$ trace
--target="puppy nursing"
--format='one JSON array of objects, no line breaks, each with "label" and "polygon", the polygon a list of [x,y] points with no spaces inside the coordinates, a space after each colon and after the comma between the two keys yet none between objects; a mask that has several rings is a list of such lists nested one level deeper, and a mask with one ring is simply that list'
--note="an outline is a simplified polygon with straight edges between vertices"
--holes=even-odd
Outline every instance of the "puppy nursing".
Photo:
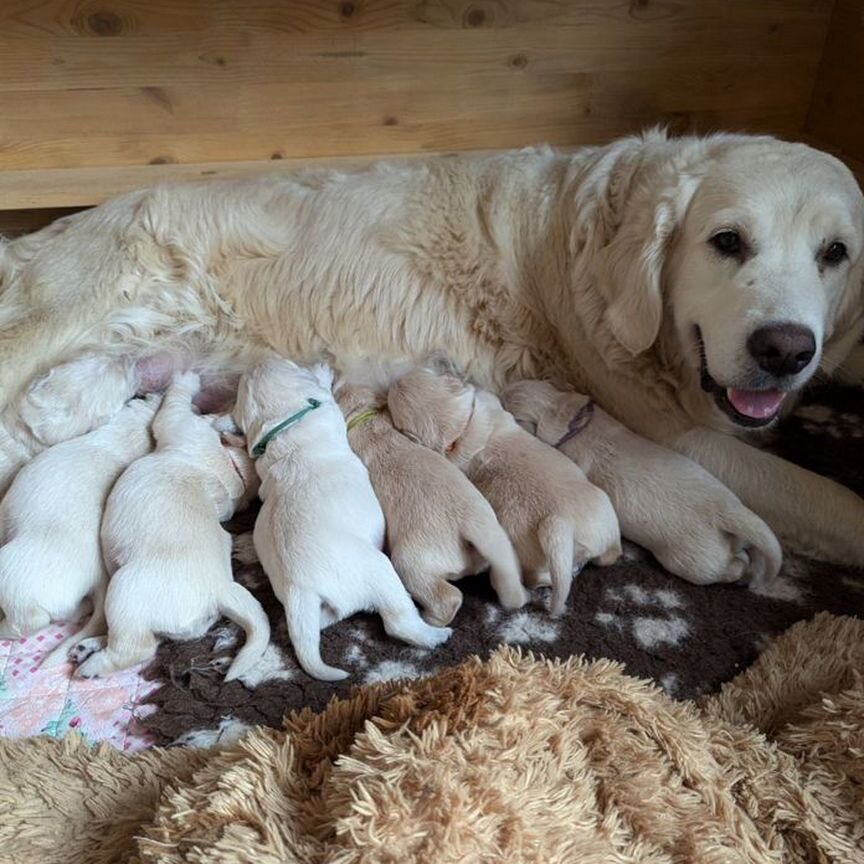
[{"label": "puppy nursing", "polygon": [[571,461],[520,428],[494,395],[478,390],[452,375],[438,375],[428,370],[416,370],[400,380],[389,390],[388,405],[395,426],[409,436],[446,456],[460,468],[490,503],[514,545],[528,584],[536,584],[551,576],[552,590],[551,613],[558,616],[563,612],[571,586],[573,570],[591,561],[604,565],[613,563],[622,552],[617,518],[607,495],[587,481],[585,476]]},{"label": "puppy nursing", "polygon": [[5,408],[0,416],[0,499],[9,487],[19,469],[35,455],[52,446],[96,429],[113,417],[136,392],[139,382],[138,367],[127,357],[118,358],[87,354],[60,365],[38,378],[12,403]]},{"label": "puppy nursing", "polygon": [[502,607],[515,610],[527,601],[515,553],[490,504],[459,470],[440,455],[407,439],[394,428],[386,407],[380,406],[372,390],[363,387],[343,386],[337,389],[337,399],[347,420],[351,447],[364,463],[385,516],[388,552],[392,563],[412,597],[423,607],[426,621],[439,625],[449,624],[462,604],[462,593],[449,582],[490,567],[490,578]]},{"label": "puppy nursing", "polygon": [[744,507],[730,491],[696,463],[635,435],[579,393],[560,391],[548,382],[523,381],[509,387],[504,396],[504,403],[517,419],[533,426],[539,439],[558,448],[608,493],[620,521],[624,536],[648,549],[667,570],[694,584],[737,581],[744,578],[759,582],[774,579],[781,565],[782,551],[772,532],[762,520]]},{"label": "puppy nursing", "polygon": [[238,623],[246,633],[246,642],[229,669],[226,680],[237,678],[259,659],[269,643],[270,625],[261,605],[245,588],[232,580],[230,535],[219,525],[253,497],[258,484],[250,461],[241,447],[224,446],[215,427],[219,418],[204,418],[193,413],[192,400],[199,389],[199,378],[192,372],[175,377],[152,424],[157,451],[133,463],[117,482],[107,502],[102,527],[103,554],[111,576],[104,605],[108,628],[107,646],[88,657],[76,672],[85,677],[104,675],[142,662],[154,656],[161,635],[175,640],[201,637],[221,614]]},{"label": "puppy nursing", "polygon": [[[105,575],[99,540],[100,524],[105,501],[114,482],[130,462],[146,454],[152,448],[149,426],[159,401],[157,397],[131,401],[111,421],[92,432],[57,445],[40,454],[21,469],[0,505],[0,611],[0,638],[26,637],[56,620],[76,617],[84,600],[91,595],[94,607],[101,607]],[[96,613],[78,638],[104,632],[104,620]],[[60,646],[47,662],[65,657],[65,646]]]},{"label": "puppy nursing", "polygon": [[254,545],[275,593],[285,608],[289,635],[300,665],[309,675],[324,680],[340,680],[348,674],[323,662],[320,651],[320,630],[360,611],[378,611],[389,635],[428,649],[448,640],[451,630],[425,624],[383,551],[385,519],[365,467],[349,446],[345,421],[331,393],[332,372],[321,365],[307,371],[286,360],[272,356],[240,379],[235,418],[245,433],[260,476],[262,507],[254,528]]}]

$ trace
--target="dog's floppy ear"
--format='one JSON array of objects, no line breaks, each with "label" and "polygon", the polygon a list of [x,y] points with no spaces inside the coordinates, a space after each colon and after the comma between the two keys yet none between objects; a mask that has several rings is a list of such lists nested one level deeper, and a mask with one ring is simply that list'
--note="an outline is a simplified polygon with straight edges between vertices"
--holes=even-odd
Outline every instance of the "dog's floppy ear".
[{"label": "dog's floppy ear", "polygon": [[652,201],[646,196],[639,196],[625,204],[627,215],[607,246],[601,250],[600,291],[606,301],[605,320],[615,338],[634,356],[645,351],[656,341],[661,325],[663,312],[662,279],[666,254],[675,231],[680,222],[696,188],[696,180],[682,178]]},{"label": "dog's floppy ear", "polygon": [[315,363],[310,368],[310,370],[320,385],[331,392],[334,378],[334,373],[330,366],[324,363]]}]

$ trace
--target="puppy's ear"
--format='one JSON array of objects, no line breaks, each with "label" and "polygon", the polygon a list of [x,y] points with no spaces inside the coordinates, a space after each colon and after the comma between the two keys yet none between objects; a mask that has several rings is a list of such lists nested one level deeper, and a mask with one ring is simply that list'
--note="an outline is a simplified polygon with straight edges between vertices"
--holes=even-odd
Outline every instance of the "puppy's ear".
[{"label": "puppy's ear", "polygon": [[664,265],[670,243],[697,186],[695,179],[682,178],[652,201],[647,195],[625,203],[627,215],[607,246],[600,253],[599,289],[606,302],[605,320],[615,338],[634,356],[647,350],[657,338],[662,321],[663,309],[662,282]]},{"label": "puppy's ear", "polygon": [[240,432],[234,419],[231,414],[224,414],[220,415],[211,415],[208,419],[212,426],[219,434],[221,442],[226,445],[245,449],[247,445],[247,440],[245,435]]},{"label": "puppy's ear", "polygon": [[503,405],[520,423],[529,423],[534,427],[563,394],[549,382],[537,380],[524,380],[508,386],[503,394]]},{"label": "puppy's ear", "polygon": [[220,434],[220,439],[222,443],[228,446],[244,449],[247,447],[247,440],[245,436],[241,434],[227,431],[222,431]]},{"label": "puppy's ear", "polygon": [[535,434],[542,440],[553,444],[559,441],[567,432],[572,421],[579,416],[589,402],[589,397],[572,391],[565,393],[559,393],[557,398],[552,402],[548,404],[546,412],[539,418]]},{"label": "puppy's ear", "polygon": [[316,363],[311,366],[310,370],[320,385],[325,389],[331,392],[334,378],[334,373],[329,365],[322,363]]}]

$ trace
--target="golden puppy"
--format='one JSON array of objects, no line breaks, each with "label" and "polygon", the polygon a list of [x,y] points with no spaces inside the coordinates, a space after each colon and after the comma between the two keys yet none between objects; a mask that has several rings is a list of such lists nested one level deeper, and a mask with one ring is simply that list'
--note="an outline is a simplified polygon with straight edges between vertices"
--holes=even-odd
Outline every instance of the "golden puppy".
[{"label": "golden puppy", "polygon": [[564,610],[574,570],[593,560],[602,565],[612,564],[621,554],[621,539],[617,518],[607,495],[591,483],[574,463],[521,428],[494,395],[477,389],[452,375],[438,375],[428,369],[418,369],[404,377],[389,390],[388,405],[395,427],[432,449],[447,455],[486,497],[512,541],[530,584],[536,584],[549,573],[552,585],[551,614],[560,615]]},{"label": "golden puppy", "polygon": [[533,427],[537,438],[555,447],[581,467],[591,481],[606,489],[617,513],[624,536],[648,549],[668,571],[692,583],[701,585],[745,579],[761,586],[776,578],[782,559],[782,550],[767,525],[739,501],[737,497],[698,464],[635,435],[584,396],[571,391],[562,392],[546,381],[522,381],[508,388],[503,400],[516,419]]},{"label": "golden puppy", "polygon": [[441,626],[451,622],[462,603],[462,593],[449,582],[491,567],[490,580],[502,606],[511,610],[522,606],[527,600],[515,551],[490,505],[457,468],[440,455],[411,441],[395,429],[386,407],[381,407],[372,389],[346,385],[337,389],[337,399],[348,423],[350,445],[365,465],[385,516],[387,543],[392,564],[411,595],[423,608],[426,621]]}]

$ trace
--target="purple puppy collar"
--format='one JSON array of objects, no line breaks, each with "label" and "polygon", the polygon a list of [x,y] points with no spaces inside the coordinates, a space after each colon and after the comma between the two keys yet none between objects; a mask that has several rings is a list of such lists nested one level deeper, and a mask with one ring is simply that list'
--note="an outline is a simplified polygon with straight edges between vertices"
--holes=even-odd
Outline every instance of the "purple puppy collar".
[{"label": "purple puppy collar", "polygon": [[570,420],[567,431],[554,446],[559,448],[582,432],[590,422],[593,417],[595,408],[593,401],[589,400]]}]

